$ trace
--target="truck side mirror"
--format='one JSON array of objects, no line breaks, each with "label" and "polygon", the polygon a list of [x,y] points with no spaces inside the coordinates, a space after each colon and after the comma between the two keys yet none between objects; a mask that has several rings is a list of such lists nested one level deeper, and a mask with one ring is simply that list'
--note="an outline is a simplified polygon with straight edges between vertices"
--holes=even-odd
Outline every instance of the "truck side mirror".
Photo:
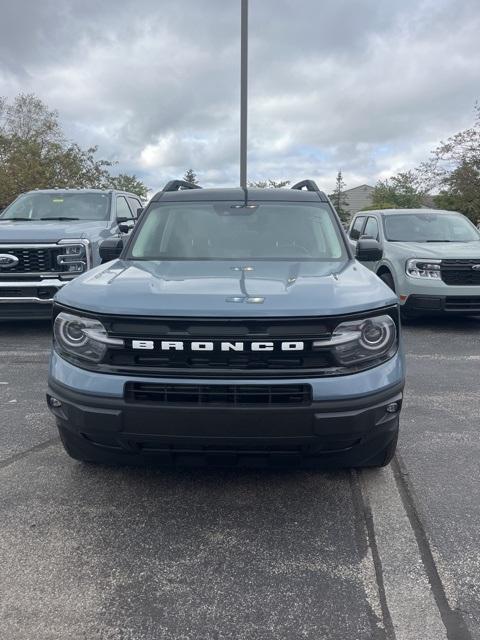
[{"label": "truck side mirror", "polygon": [[356,258],[361,262],[375,262],[381,260],[383,256],[383,250],[380,244],[377,240],[368,238],[362,238],[358,240],[356,247]]},{"label": "truck side mirror", "polygon": [[144,207],[141,207],[137,208],[137,210],[136,215],[137,213],[137,218],[140,217],[140,216],[144,210]]},{"label": "truck side mirror", "polygon": [[124,246],[123,239],[121,238],[110,238],[105,240],[100,244],[99,249],[100,256],[102,264],[119,258]]}]

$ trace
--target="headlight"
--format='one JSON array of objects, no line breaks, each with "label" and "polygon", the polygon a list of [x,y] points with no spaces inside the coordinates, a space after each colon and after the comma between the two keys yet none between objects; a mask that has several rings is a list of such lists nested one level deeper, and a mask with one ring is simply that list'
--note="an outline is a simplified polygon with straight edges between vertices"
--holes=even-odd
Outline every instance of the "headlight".
[{"label": "headlight", "polygon": [[382,315],[369,318],[344,322],[337,326],[330,341],[319,341],[314,343],[314,348],[329,348],[334,358],[340,366],[355,367],[364,363],[367,366],[375,361],[379,364],[389,359],[396,353],[398,346],[398,340],[396,324],[390,315]]},{"label": "headlight", "polygon": [[90,265],[90,259],[88,241],[86,240],[62,240],[57,244],[61,245],[61,252],[57,254],[57,263],[61,272],[66,274],[79,275],[88,269]]},{"label": "headlight", "polygon": [[441,279],[441,260],[417,259],[409,259],[406,264],[406,274],[412,278],[433,279]]},{"label": "headlight", "polygon": [[123,346],[125,342],[121,339],[113,338],[109,337],[105,328],[102,323],[97,320],[86,318],[63,312],[57,315],[54,325],[54,344],[57,351],[61,354],[82,360],[97,363],[102,360],[106,352],[108,345]]}]

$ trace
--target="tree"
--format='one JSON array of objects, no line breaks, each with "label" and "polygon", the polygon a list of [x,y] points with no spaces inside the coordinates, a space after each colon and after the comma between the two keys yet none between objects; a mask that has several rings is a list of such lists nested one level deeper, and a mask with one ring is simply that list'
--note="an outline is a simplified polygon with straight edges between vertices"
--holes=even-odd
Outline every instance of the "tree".
[{"label": "tree", "polygon": [[248,186],[252,188],[284,188],[290,184],[290,180],[281,180],[267,179],[265,180],[253,181],[249,182]]},{"label": "tree", "polygon": [[439,208],[459,211],[468,216],[471,220],[477,224],[480,219],[480,167],[473,162],[464,160],[448,175],[443,178],[442,183],[444,188],[440,192],[440,194],[434,197],[435,205]]},{"label": "tree", "polygon": [[435,198],[436,206],[461,211],[476,223],[480,217],[480,106],[477,102],[475,106],[475,118],[473,126],[457,133],[440,143],[432,153],[431,158],[420,166],[419,171],[428,190],[439,189],[440,193]]},{"label": "tree", "polygon": [[[97,159],[97,146],[84,149],[77,144],[67,140],[60,125],[58,113],[49,109],[39,98],[31,94],[20,94],[10,103],[5,99],[0,99],[0,209],[7,205],[21,193],[32,189],[54,187],[107,188],[114,186],[117,179],[111,176],[110,170],[116,163],[107,160]],[[130,185],[140,189],[141,184],[135,176],[130,176]]]},{"label": "tree", "polygon": [[191,184],[198,185],[199,183],[197,176],[193,169],[189,168],[191,169],[187,169],[184,175],[183,180]]},{"label": "tree", "polygon": [[148,194],[148,189],[146,185],[134,175],[120,174],[119,175],[111,178],[111,187],[116,189],[133,193],[146,201]]},{"label": "tree", "polygon": [[345,192],[346,185],[343,179],[342,172],[338,170],[336,181],[335,189],[331,197],[332,202],[340,218],[344,222],[348,222],[350,215],[348,209],[348,198]]},{"label": "tree", "polygon": [[423,186],[421,177],[414,171],[406,171],[397,174],[388,179],[378,181],[375,187],[372,197],[372,205],[366,209],[406,208],[420,208],[423,204],[427,191]]}]

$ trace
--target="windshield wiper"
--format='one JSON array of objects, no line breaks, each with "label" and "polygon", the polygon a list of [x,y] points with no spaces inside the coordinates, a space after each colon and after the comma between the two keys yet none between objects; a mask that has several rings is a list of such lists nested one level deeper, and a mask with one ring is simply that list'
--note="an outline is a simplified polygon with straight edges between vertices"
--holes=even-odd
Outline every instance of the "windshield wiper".
[{"label": "windshield wiper", "polygon": [[13,220],[30,221],[33,219],[25,217],[5,218],[2,218],[0,215],[0,220],[4,221],[5,220]]},{"label": "windshield wiper", "polygon": [[424,242],[431,243],[437,243],[442,242],[440,243],[449,242],[454,242],[451,240],[444,239],[442,240],[427,240]]},{"label": "windshield wiper", "polygon": [[39,219],[42,220],[53,220],[64,221],[75,220],[79,220],[79,218],[73,217],[43,217]]}]

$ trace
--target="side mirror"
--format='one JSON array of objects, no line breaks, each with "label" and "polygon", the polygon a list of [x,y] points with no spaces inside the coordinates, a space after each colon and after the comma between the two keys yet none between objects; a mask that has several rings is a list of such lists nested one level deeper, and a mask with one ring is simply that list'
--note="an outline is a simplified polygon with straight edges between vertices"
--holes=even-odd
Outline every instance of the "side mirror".
[{"label": "side mirror", "polygon": [[134,221],[132,218],[128,217],[117,217],[116,221],[120,232],[125,233],[129,233],[132,229],[134,225]]},{"label": "side mirror", "polygon": [[373,239],[366,238],[362,238],[358,240],[356,247],[356,258],[361,262],[375,262],[381,260],[383,256],[383,252],[382,248],[380,244],[377,240]]},{"label": "side mirror", "polygon": [[137,209],[137,213],[136,211],[137,217],[137,218],[140,217],[140,216],[143,212],[144,211],[144,207],[140,207],[138,208]]},{"label": "side mirror", "polygon": [[100,256],[102,264],[119,258],[124,246],[123,239],[121,238],[110,238],[105,240],[100,244],[99,249]]}]

